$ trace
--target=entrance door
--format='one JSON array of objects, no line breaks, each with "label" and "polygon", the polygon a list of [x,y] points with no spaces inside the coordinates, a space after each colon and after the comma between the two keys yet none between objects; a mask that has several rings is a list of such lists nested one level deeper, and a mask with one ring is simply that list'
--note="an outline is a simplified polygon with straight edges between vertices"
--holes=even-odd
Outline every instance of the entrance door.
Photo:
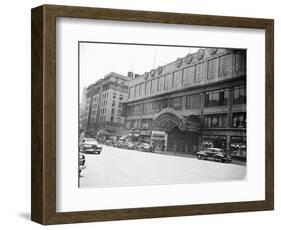
[{"label": "entrance door", "polygon": [[188,152],[186,153],[193,153],[197,152],[198,146],[198,134],[194,132],[182,131],[176,126],[168,133],[167,150],[175,152],[180,153]]}]

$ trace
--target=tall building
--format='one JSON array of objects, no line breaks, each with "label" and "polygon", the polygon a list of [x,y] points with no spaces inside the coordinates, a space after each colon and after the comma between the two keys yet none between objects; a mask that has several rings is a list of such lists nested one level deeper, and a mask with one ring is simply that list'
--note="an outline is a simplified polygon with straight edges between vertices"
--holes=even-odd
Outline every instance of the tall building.
[{"label": "tall building", "polygon": [[112,72],[111,72],[87,88],[86,99],[86,104],[85,109],[83,114],[80,118],[86,119],[88,121],[86,123],[80,119],[80,124],[82,121],[84,125],[85,123],[84,129],[93,132],[94,134],[101,133],[110,135],[113,132],[121,128],[124,124],[124,117],[122,117],[122,104],[127,100],[128,96],[128,88],[127,83],[129,78],[125,76]]},{"label": "tall building", "polygon": [[79,112],[79,118],[80,122],[79,123],[79,128],[82,129],[84,128],[82,127],[86,127],[87,123],[87,113],[88,115],[87,110],[87,89],[88,88],[84,87],[82,93],[80,102],[79,107],[80,111]]},{"label": "tall building", "polygon": [[206,48],[207,49],[200,49],[195,53],[187,55],[163,66],[151,70],[141,75],[137,75],[128,83],[129,91],[128,101],[126,104],[126,113],[125,126],[129,134],[134,136],[139,139],[151,139],[168,151],[187,152],[196,152],[201,146],[222,148],[228,151],[239,149],[246,150],[246,50]]}]

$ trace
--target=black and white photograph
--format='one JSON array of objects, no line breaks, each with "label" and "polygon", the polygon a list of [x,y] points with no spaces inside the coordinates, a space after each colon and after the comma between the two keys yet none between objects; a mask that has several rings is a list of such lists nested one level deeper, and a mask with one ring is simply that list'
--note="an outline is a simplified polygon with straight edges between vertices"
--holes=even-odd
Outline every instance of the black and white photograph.
[{"label": "black and white photograph", "polygon": [[87,41],[78,41],[79,115],[78,152],[79,188],[129,186],[167,185],[176,184],[225,182],[247,179],[247,98],[246,49],[219,47],[213,47],[148,44],[118,43]]}]

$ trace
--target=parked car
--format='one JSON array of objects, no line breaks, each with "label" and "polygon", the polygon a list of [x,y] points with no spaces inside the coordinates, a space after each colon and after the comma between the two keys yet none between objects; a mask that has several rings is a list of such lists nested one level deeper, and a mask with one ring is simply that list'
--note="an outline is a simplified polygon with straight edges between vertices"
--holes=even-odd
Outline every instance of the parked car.
[{"label": "parked car", "polygon": [[208,149],[197,152],[197,158],[200,159],[206,160],[210,159],[215,161],[224,162],[231,162],[231,156],[224,151],[223,149],[215,148],[208,148]]},{"label": "parked car", "polygon": [[79,152],[79,176],[80,176],[81,171],[85,169],[86,168],[85,163],[85,155],[81,152]]},{"label": "parked car", "polygon": [[83,138],[80,143],[80,151],[84,153],[93,153],[100,154],[102,150],[102,146],[99,145],[96,139],[92,138]]},{"label": "parked car", "polygon": [[112,146],[113,146],[113,140],[106,140],[105,143],[105,145]]},{"label": "parked car", "polygon": [[124,148],[134,150],[135,148],[135,144],[133,142],[127,141],[124,143]]},{"label": "parked car", "polygon": [[122,141],[120,140],[118,141],[112,146],[120,148],[124,148],[125,142],[126,141]]},{"label": "parked car", "polygon": [[143,143],[139,144],[136,148],[136,150],[146,152],[153,152],[153,150],[152,146],[148,143]]}]

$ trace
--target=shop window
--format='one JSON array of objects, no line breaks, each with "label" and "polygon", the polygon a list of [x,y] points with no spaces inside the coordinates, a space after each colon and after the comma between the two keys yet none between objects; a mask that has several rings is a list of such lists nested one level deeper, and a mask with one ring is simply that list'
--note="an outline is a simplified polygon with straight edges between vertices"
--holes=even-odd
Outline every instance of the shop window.
[{"label": "shop window", "polygon": [[192,84],[194,80],[195,72],[195,66],[190,66],[192,67],[185,68],[183,72],[183,85],[185,85]]},{"label": "shop window", "polygon": [[226,150],[226,136],[216,135],[203,135],[202,138],[202,144],[201,149],[214,148],[219,148],[225,150]]},{"label": "shop window", "polygon": [[228,104],[229,93],[230,92],[226,89],[222,90],[215,91],[209,92],[207,92],[205,96],[205,107],[210,107],[223,106]]},{"label": "shop window", "polygon": [[246,149],[247,151],[246,143],[246,136],[231,136],[230,139],[230,146],[231,155],[232,157],[245,159],[246,157]]},{"label": "shop window", "polygon": [[204,75],[204,63],[201,63],[196,65],[195,78],[195,82],[199,82],[203,79]]},{"label": "shop window", "polygon": [[201,95],[199,94],[194,94],[196,95],[191,95],[187,96],[186,101],[186,109],[193,109],[200,108],[201,106]]},{"label": "shop window", "polygon": [[233,113],[232,120],[232,124],[233,128],[246,128],[246,113],[244,112],[242,113]]},{"label": "shop window", "polygon": [[204,118],[204,127],[207,128],[223,128],[227,127],[227,115],[225,114],[215,114],[213,115],[206,115]]},{"label": "shop window", "polygon": [[183,71],[181,70],[182,71],[178,71],[174,73],[173,82],[173,88],[176,89],[180,88],[182,85],[182,79]]},{"label": "shop window", "polygon": [[242,86],[240,86],[234,87],[233,94],[233,104],[246,104],[246,86],[244,85]]}]

